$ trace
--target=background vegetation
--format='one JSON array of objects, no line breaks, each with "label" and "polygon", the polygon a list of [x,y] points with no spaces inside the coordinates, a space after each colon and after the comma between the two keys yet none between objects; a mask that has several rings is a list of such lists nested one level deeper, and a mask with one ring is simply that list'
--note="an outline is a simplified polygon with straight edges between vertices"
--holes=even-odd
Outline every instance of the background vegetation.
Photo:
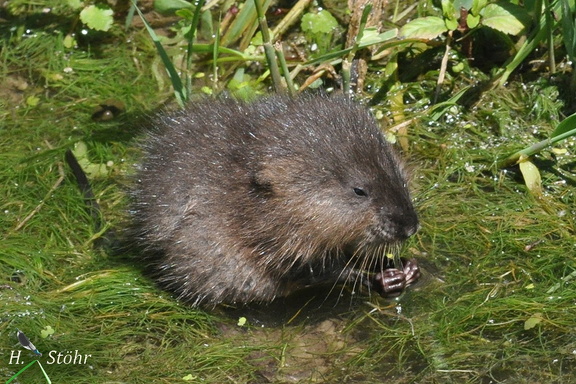
[{"label": "background vegetation", "polygon": [[[371,2],[372,10],[364,13],[362,3],[313,2],[281,3],[224,2],[190,5],[182,1],[156,1],[157,13],[151,1],[138,1],[149,30],[128,1],[14,0],[0,3],[0,375],[6,382],[25,366],[11,359],[19,350],[24,364],[38,357],[18,344],[16,329],[23,331],[43,355],[39,360],[52,382],[97,383],[217,383],[318,382],[377,383],[567,383],[574,379],[576,342],[575,291],[575,173],[573,129],[574,98],[575,6],[572,0],[509,2],[465,1]],[[396,301],[346,295],[323,304],[326,292],[314,292],[263,308],[220,308],[206,312],[180,304],[142,275],[137,255],[115,255],[100,246],[108,228],[120,232],[126,221],[126,190],[139,155],[135,141],[142,133],[142,119],[159,108],[174,108],[197,97],[229,92],[244,99],[275,90],[296,93],[308,87],[350,92],[372,108],[389,138],[402,150],[412,169],[415,201],[421,216],[422,230],[407,243],[402,256],[417,257],[426,272],[421,282]],[[98,230],[64,161],[64,151],[72,148],[88,173],[105,219],[105,227]],[[50,364],[50,351],[91,355],[84,365]],[[36,363],[12,381],[22,383],[47,381]],[[506,159],[539,141],[549,145]]]}]

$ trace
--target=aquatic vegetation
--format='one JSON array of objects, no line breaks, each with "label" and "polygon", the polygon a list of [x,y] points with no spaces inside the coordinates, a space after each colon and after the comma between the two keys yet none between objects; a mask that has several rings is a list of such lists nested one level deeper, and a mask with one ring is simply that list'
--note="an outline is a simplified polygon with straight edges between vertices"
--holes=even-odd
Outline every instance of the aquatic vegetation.
[{"label": "aquatic vegetation", "polygon": [[[569,383],[574,373],[575,328],[574,307],[576,206],[574,158],[573,3],[568,1],[535,1],[517,5],[533,17],[516,35],[482,26],[484,16],[479,11],[505,2],[463,4],[471,15],[466,35],[453,28],[460,20],[458,2],[399,2],[385,10],[379,25],[372,25],[362,9],[341,13],[342,5],[323,5],[346,30],[352,13],[366,23],[348,38],[335,39],[326,53],[317,53],[300,31],[302,15],[319,11],[308,2],[298,2],[293,12],[262,5],[262,14],[252,2],[223,6],[176,3],[167,16],[155,17],[150,0],[136,3],[156,36],[157,43],[127,2],[109,2],[115,20],[108,31],[98,31],[83,24],[79,14],[89,2],[15,0],[2,6],[0,29],[0,232],[0,347],[5,352],[0,371],[6,382],[36,357],[52,382],[286,382],[290,380],[325,382],[435,382],[439,383],[522,382]],[[291,79],[296,91],[310,86],[339,89],[346,59],[351,66],[349,87],[359,100],[370,105],[391,140],[396,140],[409,160],[422,227],[402,251],[405,257],[417,257],[425,272],[424,279],[398,300],[388,301],[344,291],[341,297],[326,297],[326,292],[313,291],[266,308],[228,308],[208,312],[183,306],[146,279],[136,255],[116,254],[97,247],[112,229],[125,228],[126,188],[139,157],[133,140],[139,136],[138,120],[175,101],[175,89],[182,102],[226,90],[245,96],[266,92],[273,86],[269,63],[277,61],[280,85]],[[92,171],[90,179],[107,223],[98,231],[70,172],[64,164],[64,153],[79,143],[82,162]],[[400,30],[411,21],[433,16],[445,22],[435,37],[400,39]],[[48,364],[51,351],[74,357],[74,351],[91,356],[85,364]],[[533,163],[531,184],[540,185],[538,193],[530,193],[515,162]],[[42,382],[46,376],[33,364],[16,378],[22,382]],[[357,58],[366,62],[365,86],[354,89]],[[42,354],[42,358],[21,346],[16,333],[19,328]],[[111,99],[124,105],[105,119],[96,118]],[[26,364],[9,364],[13,350]],[[258,34],[264,17],[271,36]],[[273,50],[267,58],[262,46],[266,42]],[[166,70],[167,62],[174,66],[171,77]]]}]

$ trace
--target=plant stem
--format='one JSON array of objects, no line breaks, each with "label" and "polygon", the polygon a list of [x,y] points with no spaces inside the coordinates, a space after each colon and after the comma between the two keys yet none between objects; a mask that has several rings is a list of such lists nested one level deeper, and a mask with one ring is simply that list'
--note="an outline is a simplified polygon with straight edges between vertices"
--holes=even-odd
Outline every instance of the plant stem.
[{"label": "plant stem", "polygon": [[276,55],[280,64],[286,83],[289,94],[292,95],[296,94],[296,89],[289,70],[287,64],[282,48],[282,44],[278,43],[276,50]]},{"label": "plant stem", "polygon": [[504,168],[512,166],[518,163],[522,158],[531,156],[552,145],[557,142],[565,139],[571,136],[576,135],[576,128],[572,129],[559,135],[543,140],[515,153],[499,163],[497,168]]},{"label": "plant stem", "polygon": [[276,52],[272,44],[270,33],[267,23],[262,5],[259,0],[254,0],[255,5],[258,17],[258,21],[262,35],[263,46],[276,92],[281,93],[285,90],[285,86],[282,83],[279,68],[276,59]]},{"label": "plant stem", "polygon": [[348,95],[350,92],[350,86],[351,72],[352,62],[359,48],[360,44],[367,21],[370,12],[372,8],[372,4],[366,4],[362,14],[361,19],[359,26],[357,35],[355,36],[354,41],[347,56],[343,59],[342,66],[342,72],[343,90],[345,95]]},{"label": "plant stem", "polygon": [[434,95],[433,104],[437,103],[441,88],[445,78],[449,56],[451,50],[452,34],[453,31],[449,30],[447,36],[446,43],[445,52],[442,59],[441,64],[440,70]]},{"label": "plant stem", "polygon": [[182,79],[185,84],[184,86],[184,90],[187,100],[191,94],[192,88],[192,78],[190,74],[192,66],[192,61],[194,46],[194,42],[199,21],[202,10],[201,9],[205,2],[205,0],[198,0],[193,16],[192,20],[190,24],[190,30],[185,35],[187,42],[187,50],[185,58],[186,62],[184,74],[182,75]]},{"label": "plant stem", "polygon": [[547,32],[548,34],[547,38],[548,50],[549,61],[550,73],[552,74],[556,73],[555,57],[554,52],[554,40],[553,31],[551,27],[553,25],[552,14],[553,10],[551,9],[549,0],[544,0],[545,17],[546,23],[545,22]]}]

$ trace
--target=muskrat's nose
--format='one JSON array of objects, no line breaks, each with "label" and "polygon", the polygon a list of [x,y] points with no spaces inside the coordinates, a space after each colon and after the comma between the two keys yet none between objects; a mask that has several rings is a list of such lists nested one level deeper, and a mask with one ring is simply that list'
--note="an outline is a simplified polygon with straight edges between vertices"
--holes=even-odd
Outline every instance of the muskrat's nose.
[{"label": "muskrat's nose", "polygon": [[399,240],[404,240],[415,234],[418,230],[420,226],[418,218],[414,210],[404,210],[388,214],[386,218],[389,223],[390,235]]},{"label": "muskrat's nose", "polygon": [[410,237],[415,234],[416,234],[420,227],[420,225],[417,220],[414,224],[404,228],[405,236],[406,238]]}]

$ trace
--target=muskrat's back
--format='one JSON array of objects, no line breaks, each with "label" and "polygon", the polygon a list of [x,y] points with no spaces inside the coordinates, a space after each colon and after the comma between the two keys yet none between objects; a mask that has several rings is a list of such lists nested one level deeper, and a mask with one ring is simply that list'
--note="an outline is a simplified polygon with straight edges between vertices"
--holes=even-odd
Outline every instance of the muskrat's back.
[{"label": "muskrat's back", "polygon": [[320,95],[290,99],[280,96],[264,98],[253,103],[242,103],[229,98],[192,103],[185,110],[159,116],[153,123],[154,129],[144,146],[145,156],[133,194],[133,212],[137,237],[159,282],[184,300],[196,304],[203,303],[268,301],[318,281],[356,279],[363,272],[383,268],[384,247],[401,241],[416,232],[418,221],[410,199],[402,166],[367,111],[344,97],[331,97]]}]

